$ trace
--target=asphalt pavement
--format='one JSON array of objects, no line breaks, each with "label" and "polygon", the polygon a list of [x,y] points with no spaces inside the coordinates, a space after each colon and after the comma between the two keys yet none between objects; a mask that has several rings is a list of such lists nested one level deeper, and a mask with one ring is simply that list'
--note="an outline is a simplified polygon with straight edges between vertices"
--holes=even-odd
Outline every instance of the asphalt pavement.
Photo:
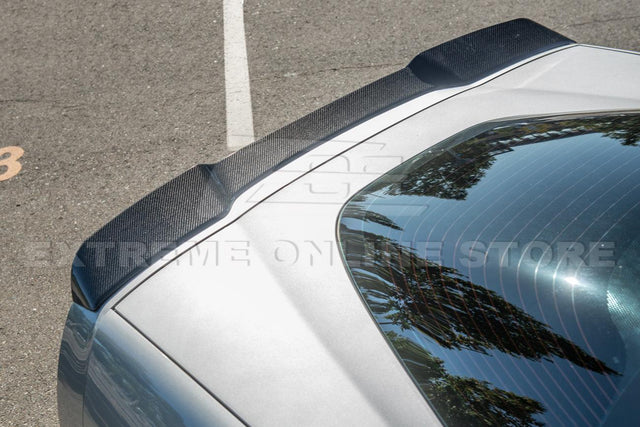
[{"label": "asphalt pavement", "polygon": [[[142,196],[195,164],[214,162],[228,154],[225,141],[225,96],[222,0],[182,2],[152,1],[29,1],[5,0],[0,7],[0,149],[17,146],[25,152],[18,161],[22,168],[11,178],[0,181],[0,425],[57,425],[56,380],[58,346],[70,300],[69,274],[72,255],[85,238]],[[291,0],[245,1],[244,14],[255,133],[256,138],[407,64],[418,52],[471,31],[517,17],[527,17],[580,42],[640,51],[640,4],[637,0],[583,1],[541,0],[537,2],[466,1],[453,3],[416,1],[398,2],[351,1],[300,2]],[[13,154],[0,155],[0,164]],[[0,178],[8,170],[0,166]]]}]

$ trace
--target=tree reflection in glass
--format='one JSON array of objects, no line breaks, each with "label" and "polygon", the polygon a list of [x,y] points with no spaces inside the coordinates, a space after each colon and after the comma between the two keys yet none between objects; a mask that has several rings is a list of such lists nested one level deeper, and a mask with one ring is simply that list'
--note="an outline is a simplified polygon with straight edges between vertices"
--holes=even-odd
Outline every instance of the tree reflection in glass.
[{"label": "tree reflection in glass", "polygon": [[[557,290],[556,276],[567,269],[563,259],[552,261],[555,274],[546,284],[537,275],[532,282],[539,311],[524,308],[531,292],[518,282],[519,302],[510,291],[499,292],[492,278],[503,277],[500,265],[482,265],[479,281],[453,266],[459,264],[459,243],[467,236],[497,238],[490,232],[497,230],[500,237],[511,234],[524,238],[548,237],[552,240],[586,238],[599,242],[604,236],[615,237],[621,251],[638,239],[638,228],[624,230],[624,219],[636,212],[633,197],[640,201],[640,186],[629,199],[628,184],[616,185],[622,178],[597,165],[609,156],[626,160],[616,171],[640,181],[640,156],[633,147],[640,140],[640,114],[616,115],[493,123],[452,138],[409,161],[364,189],[345,206],[340,223],[340,240],[352,277],[374,317],[419,387],[445,422],[454,425],[536,425],[581,421],[585,424],[599,424],[618,400],[624,347],[607,312],[607,278],[612,269],[596,270],[580,267],[579,274],[606,283],[579,294],[580,289]],[[472,215],[474,211],[490,212],[493,194],[481,186],[486,181],[506,186],[516,194],[525,194],[528,204],[513,216],[504,208],[485,218]],[[595,333],[582,331],[587,322],[572,324],[557,302],[564,299],[578,305],[587,300],[586,310],[608,319],[601,328],[608,335],[594,340]],[[620,212],[611,212],[612,202],[585,204],[583,209],[566,209],[574,192],[595,200],[605,176],[611,183],[606,192]],[[444,259],[431,260],[415,242],[416,236],[424,234],[444,244]],[[533,182],[507,178],[505,163],[521,161],[521,176],[529,176],[524,158],[530,160],[530,168],[541,173]],[[577,153],[591,153],[593,163],[587,177],[579,168],[584,162]],[[560,155],[567,172],[558,166],[544,168]],[[562,140],[570,142],[548,151],[541,143],[553,144]],[[595,355],[591,342],[598,344],[607,361]],[[520,147],[541,144],[536,152],[527,152]],[[502,161],[504,154],[514,153],[523,157]],[[619,224],[615,227],[597,220],[604,217]],[[422,206],[430,208],[429,218],[419,213]],[[562,197],[548,194],[550,188],[567,195]],[[521,279],[520,265],[516,273],[504,277]],[[442,215],[451,217],[448,226],[442,219]],[[553,319],[553,326],[540,319]],[[580,306],[575,319],[582,315]]]}]

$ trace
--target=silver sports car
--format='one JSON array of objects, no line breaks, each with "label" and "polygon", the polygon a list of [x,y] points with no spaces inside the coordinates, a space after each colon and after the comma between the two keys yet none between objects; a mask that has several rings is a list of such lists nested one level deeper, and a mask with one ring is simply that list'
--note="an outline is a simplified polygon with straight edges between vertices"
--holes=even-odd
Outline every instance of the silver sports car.
[{"label": "silver sports car", "polygon": [[90,237],[78,251],[72,270],[72,301],[60,349],[58,396],[61,425],[482,425],[640,425],[640,132],[640,54],[580,44],[531,21],[519,19],[477,31],[420,53],[408,66],[326,106],[214,164],[196,166],[139,201]]}]

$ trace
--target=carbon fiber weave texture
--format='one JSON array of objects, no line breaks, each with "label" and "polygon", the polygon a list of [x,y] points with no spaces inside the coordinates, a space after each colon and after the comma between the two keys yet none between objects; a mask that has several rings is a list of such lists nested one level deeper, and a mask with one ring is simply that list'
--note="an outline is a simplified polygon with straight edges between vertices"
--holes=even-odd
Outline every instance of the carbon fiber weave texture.
[{"label": "carbon fiber weave texture", "polygon": [[198,165],[153,192],[129,208],[90,237],[79,249],[72,270],[72,292],[74,301],[92,310],[96,310],[122,286],[167,252],[225,215],[237,195],[272,171],[355,125],[399,104],[434,90],[471,83],[533,55],[573,42],[565,37],[527,19],[519,19],[480,30],[435,47],[420,54],[406,67],[366,86],[272,133],[213,165]]}]

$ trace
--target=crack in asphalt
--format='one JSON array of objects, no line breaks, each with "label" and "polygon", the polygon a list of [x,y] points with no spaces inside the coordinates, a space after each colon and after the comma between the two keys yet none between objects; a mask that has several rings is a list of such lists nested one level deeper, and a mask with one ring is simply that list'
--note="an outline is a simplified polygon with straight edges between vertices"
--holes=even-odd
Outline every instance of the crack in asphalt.
[{"label": "crack in asphalt", "polygon": [[596,23],[605,23],[621,21],[640,18],[640,15],[633,15],[631,16],[619,17],[607,19],[596,19],[584,22],[569,24],[568,24],[564,27],[573,27],[586,25]]}]

